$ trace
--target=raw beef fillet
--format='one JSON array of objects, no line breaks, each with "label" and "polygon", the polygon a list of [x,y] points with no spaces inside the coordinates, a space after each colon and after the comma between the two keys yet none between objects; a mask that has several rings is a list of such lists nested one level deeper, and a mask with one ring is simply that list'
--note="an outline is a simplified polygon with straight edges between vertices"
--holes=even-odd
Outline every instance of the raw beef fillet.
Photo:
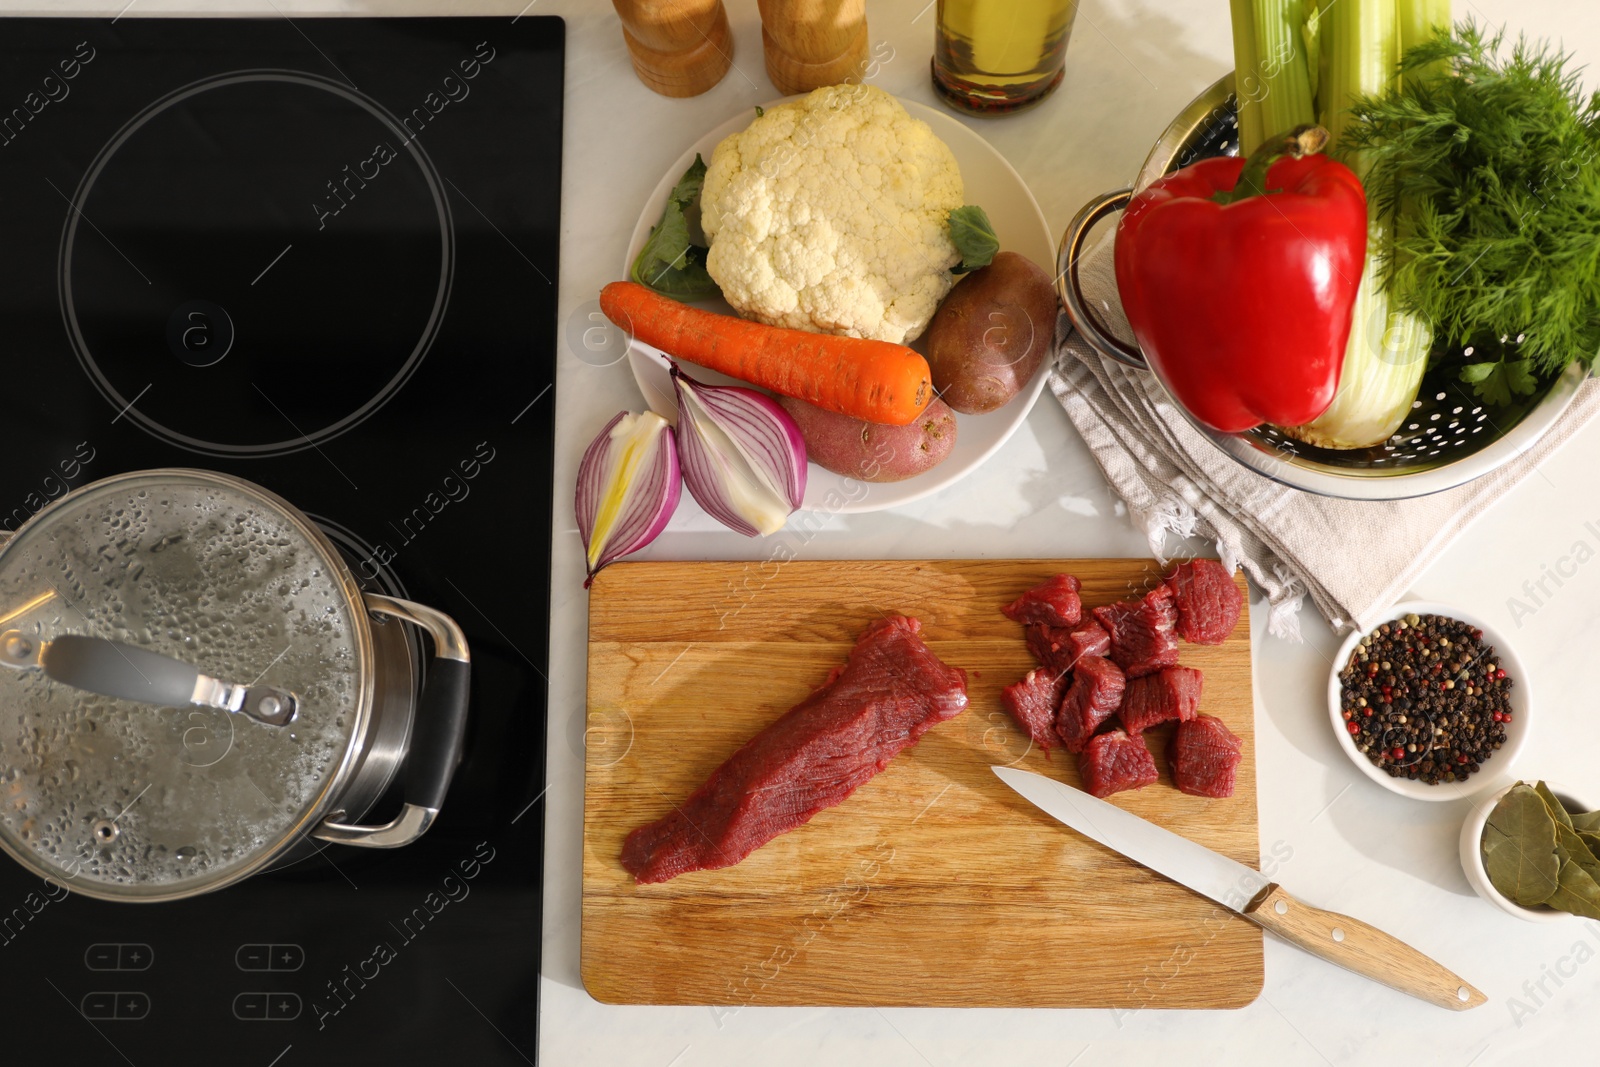
[{"label": "raw beef fillet", "polygon": [[1094,736],[1079,758],[1079,769],[1084,788],[1094,796],[1102,798],[1123,790],[1141,788],[1158,780],[1158,772],[1152,756],[1140,737],[1131,736],[1119,728]]},{"label": "raw beef fillet", "polygon": [[1041,665],[1057,671],[1068,671],[1085,655],[1105,656],[1110,647],[1110,635],[1092,619],[1081,622],[1077,627],[1070,630],[1041,624],[1029,624],[1026,628],[1026,640],[1030,651]]},{"label": "raw beef fillet", "polygon": [[846,663],[834,669],[820,688],[749,741],[727,760],[681,805],[657,822],[635,829],[624,842],[621,863],[641,883],[666,881],[682,873],[730,866],[778,835],[802,825],[820,810],[839,804],[933,726],[960,713],[967,706],[966,673],[941,662],[919,637],[919,620],[895,616],[875,621],[862,632]]},{"label": "raw beef fillet", "polygon": [[1002,700],[1013,717],[1032,740],[1042,748],[1047,749],[1058,742],[1054,728],[1057,710],[1068,681],[1064,673],[1044,668],[1031,671],[1021,680],[1002,690]]},{"label": "raw beef fillet", "polygon": [[1242,758],[1242,740],[1233,734],[1221,720],[1202,713],[1192,720],[1180,723],[1169,745],[1168,756],[1175,783],[1182,792],[1203,797],[1220,798],[1231,797],[1234,793],[1237,767]]},{"label": "raw beef fillet", "polygon": [[1218,561],[1202,558],[1178,565],[1173,573],[1164,580],[1171,590],[1177,613],[1176,630],[1184,640],[1192,643],[1210,645],[1221,644],[1232,631],[1241,614],[1242,598],[1232,576]]},{"label": "raw beef fillet", "polygon": [[1077,578],[1066,574],[1057,574],[1045,582],[1025,592],[1015,601],[1000,610],[1009,618],[1023,624],[1036,623],[1051,627],[1069,629],[1077,625],[1081,619],[1082,609],[1079,593],[1081,584]]},{"label": "raw beef fillet", "polygon": [[1162,669],[1155,673],[1128,681],[1119,715],[1126,730],[1136,736],[1152,726],[1171,721],[1187,722],[1195,717],[1199,705],[1202,685],[1202,672],[1194,668],[1179,666]]},{"label": "raw beef fillet", "polygon": [[1086,656],[1079,663],[1063,698],[1056,719],[1056,731],[1069,752],[1082,753],[1097,730],[1117,709],[1123,698],[1125,681],[1122,671],[1111,661],[1097,656]]},{"label": "raw beef fillet", "polygon": [[1119,602],[1093,609],[1094,617],[1111,636],[1110,658],[1123,669],[1128,678],[1135,678],[1178,664],[1178,641],[1175,633],[1176,613],[1170,587],[1162,583],[1140,600]]}]

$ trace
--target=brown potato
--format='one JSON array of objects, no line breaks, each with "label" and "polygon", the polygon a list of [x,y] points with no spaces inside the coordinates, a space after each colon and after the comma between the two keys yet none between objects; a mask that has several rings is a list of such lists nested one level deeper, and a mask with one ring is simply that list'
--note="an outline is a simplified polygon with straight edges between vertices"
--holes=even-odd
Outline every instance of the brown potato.
[{"label": "brown potato", "polygon": [[1009,402],[1028,382],[1053,349],[1059,303],[1053,283],[1046,271],[1019,254],[1002,250],[989,265],[972,272],[960,280],[937,311],[925,335],[933,383],[941,398],[955,411],[971,414],[991,412]]},{"label": "brown potato", "polygon": [[806,445],[808,459],[833,473],[870,482],[890,482],[903,480],[925,472],[944,460],[954,447],[957,431],[955,415],[936,397],[918,417],[905,427],[881,424],[831,412],[798,399],[780,396],[777,401],[796,421]]}]

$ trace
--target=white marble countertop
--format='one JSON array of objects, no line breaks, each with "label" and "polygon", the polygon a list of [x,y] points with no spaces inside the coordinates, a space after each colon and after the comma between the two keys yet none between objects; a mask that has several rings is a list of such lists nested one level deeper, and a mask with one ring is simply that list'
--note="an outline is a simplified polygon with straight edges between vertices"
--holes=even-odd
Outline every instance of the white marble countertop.
[{"label": "white marble countertop", "polygon": [[[627,241],[645,197],[686,144],[729,117],[777,95],[763,69],[755,0],[725,0],[736,38],[735,68],[708,94],[676,101],[650,93],[632,75],[611,5],[587,0],[509,0],[477,3],[274,0],[234,4],[138,0],[128,14],[556,14],[568,21],[555,530],[540,1063],[689,1067],[706,1064],[1077,1065],[1136,1063],[1423,1064],[1482,1067],[1568,1053],[1587,1063],[1600,976],[1600,923],[1524,924],[1474,897],[1456,861],[1456,839],[1468,802],[1416,803],[1378,788],[1344,758],[1326,720],[1324,684],[1338,639],[1308,612],[1299,646],[1268,638],[1254,605],[1261,852],[1291,855],[1278,877],[1306,901],[1368,919],[1453,966],[1488,994],[1489,1004],[1465,1015],[1442,1011],[1351,975],[1268,938],[1263,996],[1238,1011],[748,1008],[726,1018],[705,1007],[611,1007],[589,998],[578,978],[586,622],[582,558],[569,490],[583,446],[612,413],[642,404],[624,364],[601,366],[574,343],[601,285],[620,276]],[[1594,791],[1600,731],[1585,647],[1600,625],[1600,566],[1579,565],[1600,550],[1600,509],[1593,492],[1600,428],[1592,425],[1458,540],[1414,585],[1414,595],[1460,605],[1512,633],[1539,691],[1531,738],[1517,770]],[[1052,100],[1032,112],[999,120],[963,119],[1007,157],[1029,184],[1056,236],[1086,198],[1130,179],[1156,134],[1182,105],[1231,66],[1227,0],[1085,0],[1068,54],[1066,80]],[[935,496],[891,512],[830,518],[804,549],[809,558],[1141,556],[1149,553],[1048,392],[1019,431],[976,475]],[[931,105],[932,0],[870,0],[868,17],[881,88]],[[1583,61],[1600,62],[1600,12],[1587,0],[1457,0],[1456,14],[1557,37]],[[686,508],[640,559],[759,558],[761,546],[713,527],[685,497]],[[13,13],[116,13],[125,3],[0,4]],[[1512,620],[1512,597],[1537,610]]]}]

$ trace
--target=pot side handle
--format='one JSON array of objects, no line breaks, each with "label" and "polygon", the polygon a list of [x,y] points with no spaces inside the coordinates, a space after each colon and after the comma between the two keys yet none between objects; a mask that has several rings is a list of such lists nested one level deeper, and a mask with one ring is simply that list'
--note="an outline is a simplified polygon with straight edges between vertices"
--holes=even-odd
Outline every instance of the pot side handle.
[{"label": "pot side handle", "polygon": [[1105,193],[1086,204],[1072,221],[1064,234],[1058,253],[1056,284],[1070,322],[1088,345],[1101,355],[1140,370],[1147,370],[1148,366],[1140,349],[1117,338],[1096,319],[1082,290],[1079,269],[1086,237],[1098,222],[1109,215],[1126,207],[1134,195],[1131,187]]},{"label": "pot side handle", "polygon": [[405,802],[400,814],[388,824],[377,826],[348,825],[325,819],[310,835],[321,840],[362,847],[391,848],[409,844],[424,834],[436,819],[463,751],[470,692],[470,655],[464,634],[449,616],[417,603],[369,593],[365,597],[369,610],[417,625],[431,634],[435,653],[420,699],[405,770]]}]

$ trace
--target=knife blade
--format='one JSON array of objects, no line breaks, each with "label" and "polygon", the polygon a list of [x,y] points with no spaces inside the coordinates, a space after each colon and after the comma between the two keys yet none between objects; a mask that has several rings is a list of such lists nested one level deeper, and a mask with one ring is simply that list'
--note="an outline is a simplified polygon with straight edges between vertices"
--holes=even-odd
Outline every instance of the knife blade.
[{"label": "knife blade", "polygon": [[1357,919],[1304,904],[1249,867],[1059,781],[1014,767],[992,766],[992,770],[1008,786],[1050,816],[1087,837],[1220,904],[1301,949],[1334,964],[1446,1009],[1466,1010],[1485,1003],[1485,995],[1439,963],[1388,934]]}]

